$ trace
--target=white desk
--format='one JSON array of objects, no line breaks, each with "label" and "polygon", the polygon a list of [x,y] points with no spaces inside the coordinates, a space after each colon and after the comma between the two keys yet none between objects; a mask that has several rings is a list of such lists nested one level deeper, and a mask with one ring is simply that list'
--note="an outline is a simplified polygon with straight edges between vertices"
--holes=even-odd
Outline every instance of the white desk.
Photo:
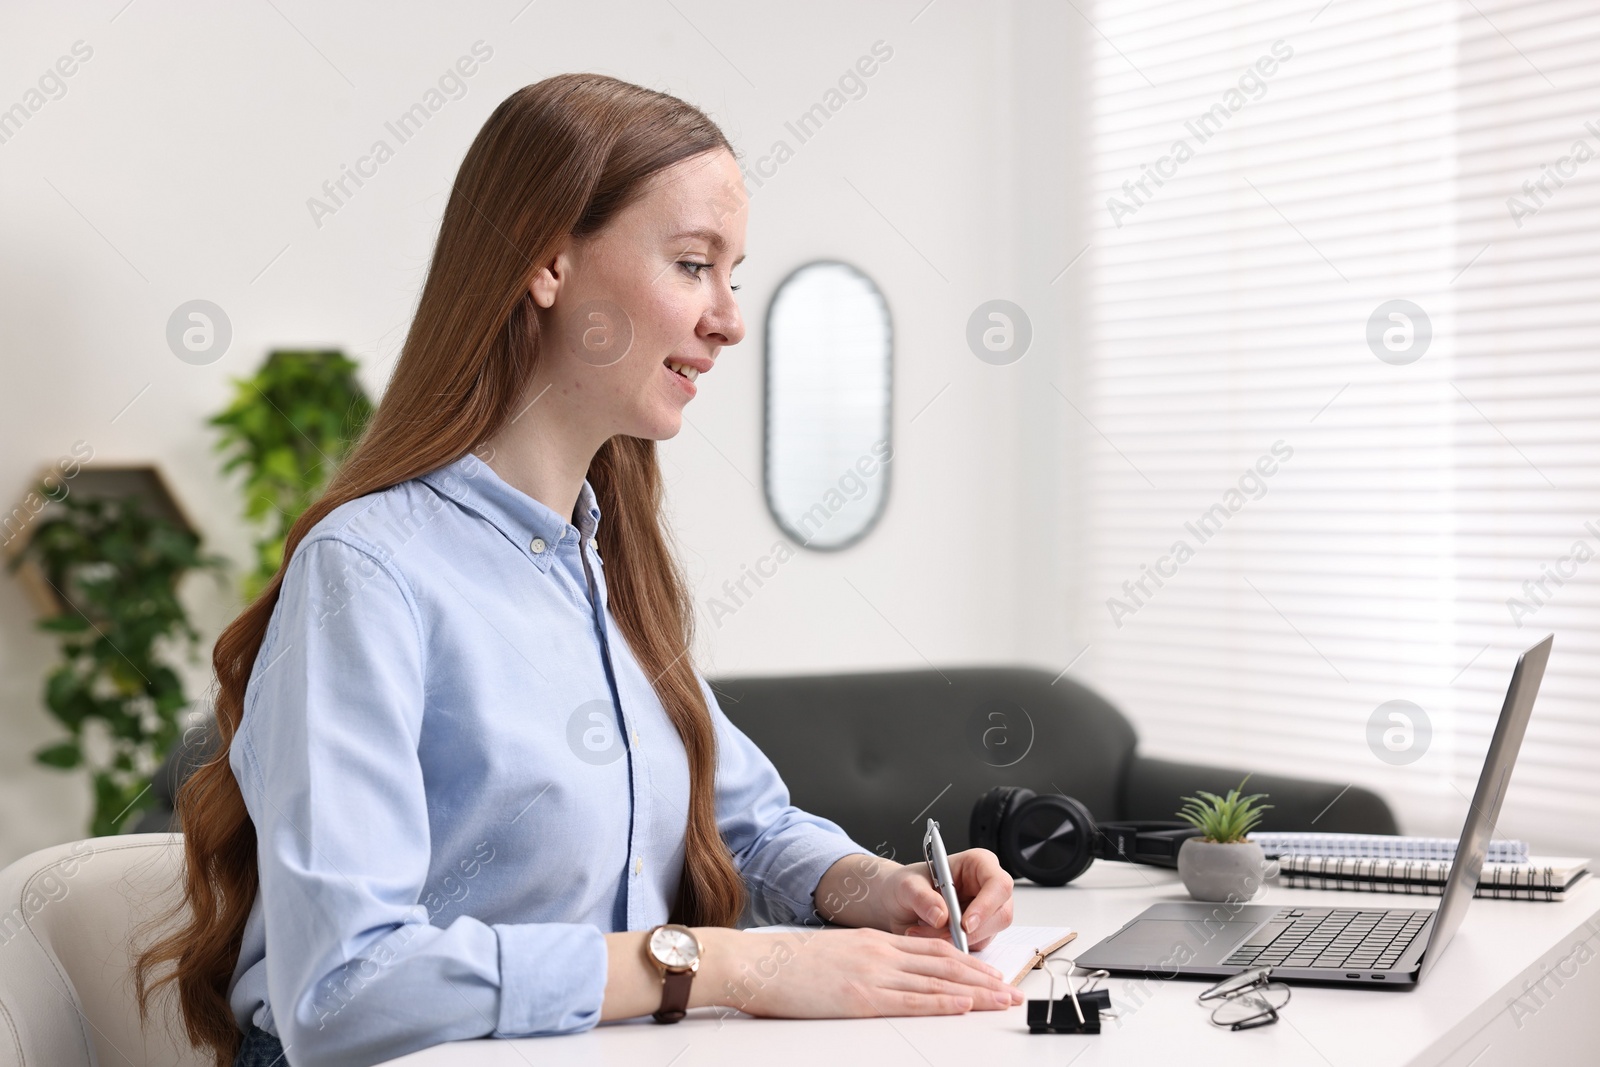
[{"label": "white desk", "polygon": [[[640,1021],[606,1024],[582,1034],[517,1041],[490,1040],[447,1044],[391,1062],[409,1067],[569,1065],[595,1067],[686,1067],[691,1064],[818,1066],[861,1063],[949,1065],[1171,1065],[1312,1065],[1322,1067],[1572,1065],[1600,1063],[1600,880],[1588,875],[1563,903],[1475,900],[1437,970],[1416,990],[1297,986],[1279,1024],[1237,1034],[1211,1026],[1194,997],[1206,982],[1111,978],[1112,1004],[1123,1013],[1097,1036],[1027,1034],[1024,1007],[950,1017],[801,1021],[761,1019],[700,1009],[673,1027]],[[1075,884],[1059,889],[1019,886],[1015,922],[1025,925],[1071,925],[1081,932],[1073,947],[1092,945],[1152,902],[1188,899],[1172,871],[1100,862]],[[1260,903],[1373,907],[1435,906],[1437,901],[1386,895],[1273,888]],[[1022,987],[1030,996],[1045,997],[1048,980],[1036,973]]]}]

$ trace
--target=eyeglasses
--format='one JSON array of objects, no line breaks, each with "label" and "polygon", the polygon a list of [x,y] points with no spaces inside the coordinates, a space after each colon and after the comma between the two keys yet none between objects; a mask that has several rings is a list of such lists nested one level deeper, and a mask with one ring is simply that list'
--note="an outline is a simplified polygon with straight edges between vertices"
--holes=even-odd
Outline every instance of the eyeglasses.
[{"label": "eyeglasses", "polygon": [[1246,971],[1223,980],[1198,995],[1197,1002],[1203,1006],[1215,1005],[1210,1019],[1213,1024],[1237,1031],[1268,1025],[1278,1022],[1280,1010],[1290,1001],[1291,992],[1287,984],[1270,981],[1271,966]]}]

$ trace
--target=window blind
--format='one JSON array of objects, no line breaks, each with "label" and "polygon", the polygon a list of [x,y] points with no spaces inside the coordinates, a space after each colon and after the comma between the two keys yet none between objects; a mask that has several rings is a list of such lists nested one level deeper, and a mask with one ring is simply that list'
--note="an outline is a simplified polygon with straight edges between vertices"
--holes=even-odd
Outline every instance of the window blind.
[{"label": "window blind", "polygon": [[1059,385],[1084,438],[1068,491],[1084,523],[1068,594],[1085,651],[1071,670],[1125,709],[1151,753],[1370,786],[1392,801],[1407,832],[1457,834],[1518,652],[1554,631],[1554,650],[1496,835],[1600,857],[1600,217],[1600,15],[1588,0],[1258,2],[1103,0],[1080,8],[1090,24],[1089,248],[1084,358]]}]

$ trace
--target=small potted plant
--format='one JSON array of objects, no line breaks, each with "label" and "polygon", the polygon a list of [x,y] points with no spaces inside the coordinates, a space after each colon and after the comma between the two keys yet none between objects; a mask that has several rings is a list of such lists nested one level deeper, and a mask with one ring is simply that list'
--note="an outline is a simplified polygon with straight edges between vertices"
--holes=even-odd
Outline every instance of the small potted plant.
[{"label": "small potted plant", "polygon": [[1185,840],[1179,851],[1178,869],[1181,880],[1194,899],[1205,901],[1240,901],[1252,899],[1264,878],[1276,875],[1277,865],[1266,861],[1262,847],[1245,839],[1272,805],[1257,803],[1268,794],[1239,795],[1248,776],[1224,797],[1198,790],[1199,797],[1182,797],[1187,802],[1177,815],[1203,832],[1201,836]]}]

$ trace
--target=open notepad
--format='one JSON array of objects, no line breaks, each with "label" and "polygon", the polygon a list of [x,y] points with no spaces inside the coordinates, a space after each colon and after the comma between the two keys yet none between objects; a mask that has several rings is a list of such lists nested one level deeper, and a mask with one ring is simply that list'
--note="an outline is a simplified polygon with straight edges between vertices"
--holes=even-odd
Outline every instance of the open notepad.
[{"label": "open notepad", "polygon": [[[1028,926],[1011,926],[997,934],[984,949],[974,954],[977,958],[999,970],[1013,986],[1019,985],[1027,973],[1075,939],[1077,932],[1068,928]],[[773,932],[815,932],[820,928],[791,925],[778,925],[753,928],[748,932],[768,933]]]}]

